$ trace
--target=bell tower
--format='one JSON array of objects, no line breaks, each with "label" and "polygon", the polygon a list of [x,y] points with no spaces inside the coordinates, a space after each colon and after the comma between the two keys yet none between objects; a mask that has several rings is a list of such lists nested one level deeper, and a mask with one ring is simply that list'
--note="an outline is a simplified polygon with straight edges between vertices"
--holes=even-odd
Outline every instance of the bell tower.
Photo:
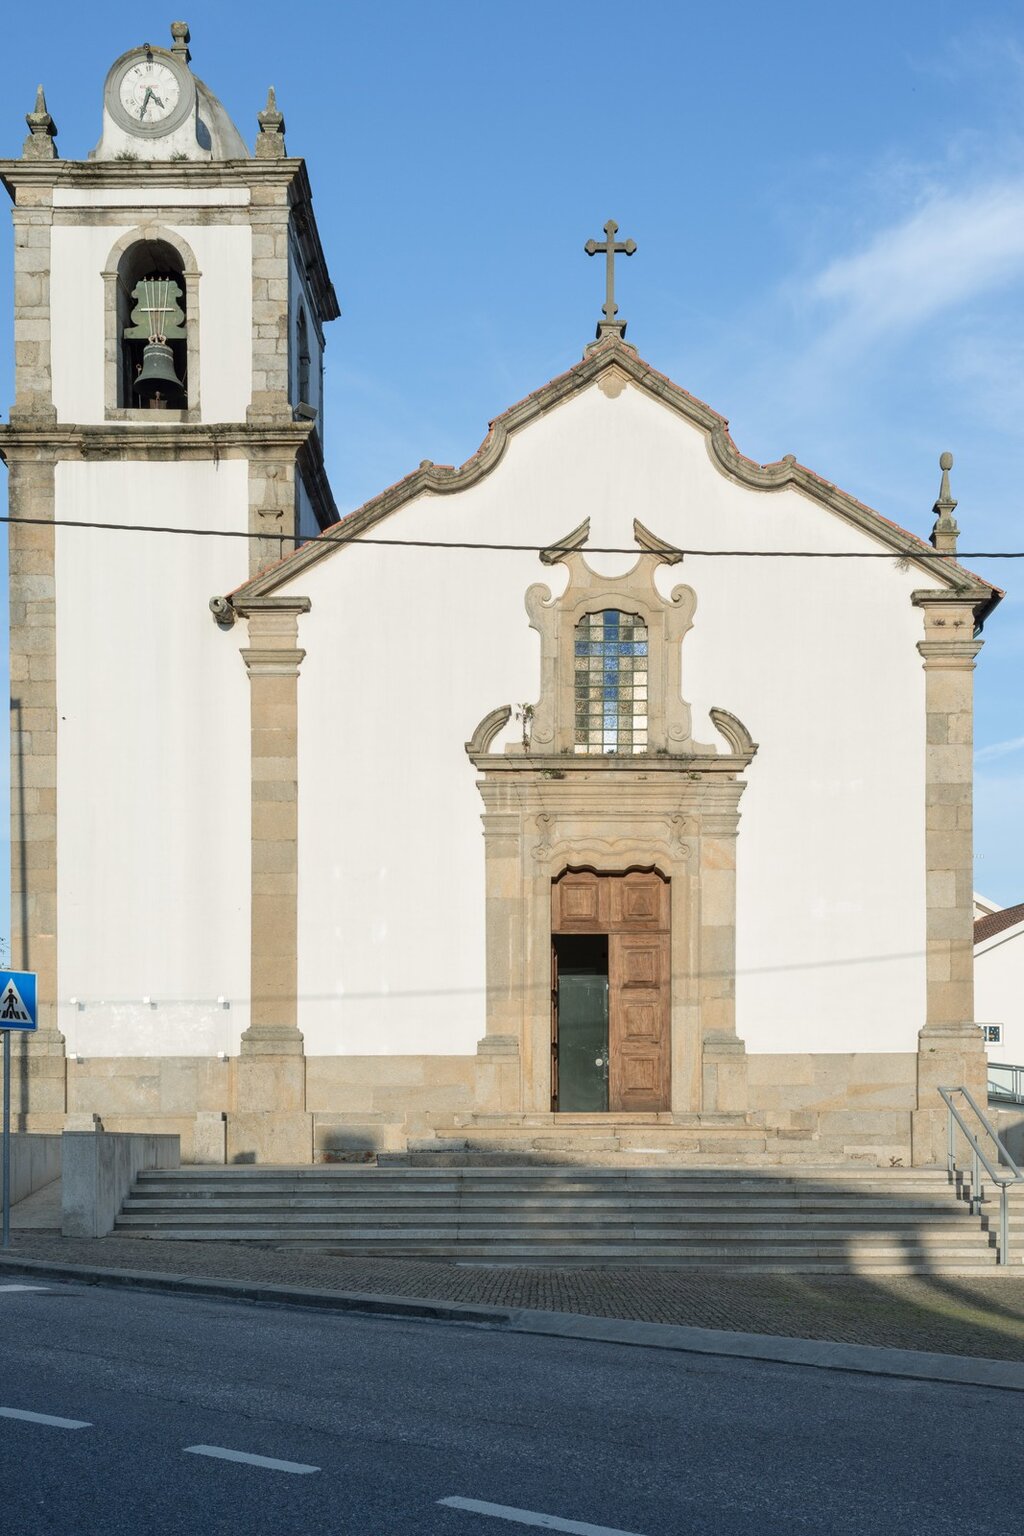
[{"label": "bell tower", "polygon": [[20,158],[0,161],[15,226],[15,395],[0,441],[9,481],[12,735],[12,964],[38,971],[42,1029],[30,1043],[13,1104],[23,1126],[58,1128],[83,1106],[90,1061],[174,1054],[222,1063],[248,1024],[250,851],[247,681],[209,612],[209,595],[230,590],[338,519],[322,453],[324,330],[340,313],[319,237],[305,163],[286,152],[284,119],[271,88],[251,153],[221,102],[192,70],[189,27],[175,21],[169,48],[144,41],[114,60],[103,86],[100,142],[80,160],[60,157],[55,123],[40,86]]}]

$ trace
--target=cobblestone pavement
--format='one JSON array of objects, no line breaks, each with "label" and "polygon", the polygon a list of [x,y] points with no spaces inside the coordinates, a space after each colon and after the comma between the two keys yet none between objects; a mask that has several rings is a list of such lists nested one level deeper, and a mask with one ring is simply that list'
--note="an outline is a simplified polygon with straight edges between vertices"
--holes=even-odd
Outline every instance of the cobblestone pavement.
[{"label": "cobblestone pavement", "polygon": [[13,1232],[11,1256],[96,1266],[500,1306],[532,1308],[619,1318],[1024,1361],[1024,1270],[1003,1276],[843,1277],[777,1274],[745,1275],[671,1268],[575,1268],[495,1267],[415,1260],[355,1258],[269,1245],[220,1242],[165,1242],[117,1236],[96,1240],[65,1239],[50,1231]]}]

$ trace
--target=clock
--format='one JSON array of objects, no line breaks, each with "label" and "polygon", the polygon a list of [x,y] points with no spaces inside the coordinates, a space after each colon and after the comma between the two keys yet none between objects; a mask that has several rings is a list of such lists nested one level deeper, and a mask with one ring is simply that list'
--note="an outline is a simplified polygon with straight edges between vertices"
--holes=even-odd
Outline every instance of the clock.
[{"label": "clock", "polygon": [[182,125],[195,110],[195,83],[191,71],[167,50],[144,46],[127,53],[117,60],[108,74],[105,89],[105,102],[112,119],[126,132],[134,136],[157,137],[169,134]]}]

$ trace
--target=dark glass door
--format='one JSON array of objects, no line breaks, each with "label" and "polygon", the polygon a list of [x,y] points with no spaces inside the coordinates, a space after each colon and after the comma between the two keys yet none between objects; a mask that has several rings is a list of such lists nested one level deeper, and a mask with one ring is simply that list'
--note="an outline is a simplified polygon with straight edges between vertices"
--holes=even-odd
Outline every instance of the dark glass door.
[{"label": "dark glass door", "polygon": [[604,1112],[608,1110],[609,1046],[609,1006],[608,939],[605,935],[561,936],[554,938],[556,975],[555,1053],[557,1065],[557,1109],[562,1112]]}]

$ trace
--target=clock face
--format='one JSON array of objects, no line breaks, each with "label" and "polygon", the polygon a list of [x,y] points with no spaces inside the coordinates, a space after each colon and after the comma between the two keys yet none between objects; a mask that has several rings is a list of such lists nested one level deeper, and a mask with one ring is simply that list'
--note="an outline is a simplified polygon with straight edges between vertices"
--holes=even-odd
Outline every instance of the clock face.
[{"label": "clock face", "polygon": [[118,99],[126,114],[135,121],[147,125],[162,123],[172,115],[180,99],[180,84],[174,72],[162,62],[144,59],[132,65],[122,77],[118,91]]},{"label": "clock face", "polygon": [[195,81],[189,70],[180,61],[165,50],[147,48],[133,50],[117,60],[108,75],[105,93],[106,104],[111,115],[121,128],[134,137],[158,137],[172,132],[185,122],[195,106]]}]

